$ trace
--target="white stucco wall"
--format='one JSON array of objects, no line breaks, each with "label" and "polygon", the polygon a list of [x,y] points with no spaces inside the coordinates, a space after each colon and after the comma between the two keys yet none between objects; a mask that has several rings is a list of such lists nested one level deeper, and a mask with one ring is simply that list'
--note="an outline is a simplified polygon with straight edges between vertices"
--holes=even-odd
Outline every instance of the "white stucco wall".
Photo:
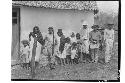
[{"label": "white stucco wall", "polygon": [[39,8],[25,7],[21,7],[20,16],[21,14],[21,40],[27,38],[30,31],[32,31],[32,30],[35,25],[39,26],[39,27],[41,31],[41,32],[45,32],[46,33],[48,29],[49,26],[53,26],[55,31],[57,31],[57,29],[62,28],[64,30],[69,31],[67,30],[72,30],[78,32],[79,32],[81,27],[82,27],[82,23],[81,20],[86,20],[88,22],[89,26],[89,27],[93,25],[94,21],[94,16],[92,11],[84,12],[86,11],[72,10],[62,10],[43,8]]}]

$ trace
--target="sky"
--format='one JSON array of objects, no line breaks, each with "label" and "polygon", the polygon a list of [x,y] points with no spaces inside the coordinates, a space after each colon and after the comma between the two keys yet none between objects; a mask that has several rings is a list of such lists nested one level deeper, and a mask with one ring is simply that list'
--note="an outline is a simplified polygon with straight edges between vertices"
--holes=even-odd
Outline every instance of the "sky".
[{"label": "sky", "polygon": [[117,1],[97,1],[97,6],[98,4],[99,11],[105,12],[109,14],[113,13],[117,14],[118,12],[119,2]]}]

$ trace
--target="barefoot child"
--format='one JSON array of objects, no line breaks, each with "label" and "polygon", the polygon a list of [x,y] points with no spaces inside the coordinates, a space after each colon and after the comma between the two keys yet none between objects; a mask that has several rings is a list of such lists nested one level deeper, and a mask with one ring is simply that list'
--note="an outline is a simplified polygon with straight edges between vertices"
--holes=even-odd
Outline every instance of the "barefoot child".
[{"label": "barefoot child", "polygon": [[30,49],[28,40],[24,40],[20,42],[22,43],[21,51],[21,61],[23,68],[27,68],[25,69],[29,68],[29,57],[30,51],[29,47]]}]

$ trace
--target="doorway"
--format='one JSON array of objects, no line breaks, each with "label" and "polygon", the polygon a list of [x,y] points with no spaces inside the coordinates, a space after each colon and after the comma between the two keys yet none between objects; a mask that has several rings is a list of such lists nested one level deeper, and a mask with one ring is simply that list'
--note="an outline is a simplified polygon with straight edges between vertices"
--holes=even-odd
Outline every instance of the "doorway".
[{"label": "doorway", "polygon": [[18,60],[19,58],[19,46],[20,42],[19,44],[20,40],[20,9],[18,8],[12,8],[12,40],[11,53],[11,60]]}]

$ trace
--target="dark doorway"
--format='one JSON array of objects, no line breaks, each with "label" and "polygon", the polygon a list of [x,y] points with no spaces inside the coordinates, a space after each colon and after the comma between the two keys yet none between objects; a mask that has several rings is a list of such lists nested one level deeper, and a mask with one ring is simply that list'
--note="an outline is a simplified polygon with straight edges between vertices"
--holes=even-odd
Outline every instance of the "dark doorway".
[{"label": "dark doorway", "polygon": [[20,35],[20,9],[18,8],[12,8],[12,42],[11,55],[11,59],[15,61],[19,59],[19,49]]}]

